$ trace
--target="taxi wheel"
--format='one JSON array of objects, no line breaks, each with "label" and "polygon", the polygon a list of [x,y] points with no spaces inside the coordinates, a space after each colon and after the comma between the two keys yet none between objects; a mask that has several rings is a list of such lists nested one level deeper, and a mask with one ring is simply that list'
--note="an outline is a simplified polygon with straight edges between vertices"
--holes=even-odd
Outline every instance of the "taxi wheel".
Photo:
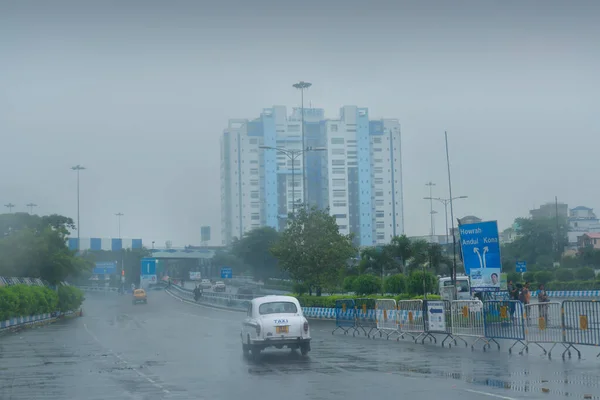
[{"label": "taxi wheel", "polygon": [[246,356],[248,355],[250,351],[249,346],[243,343],[242,344],[243,355]]},{"label": "taxi wheel", "polygon": [[261,349],[257,347],[251,347],[250,351],[251,353],[252,358],[254,361],[258,361],[260,357]]},{"label": "taxi wheel", "polygon": [[310,351],[310,347],[307,345],[301,345],[300,347],[300,351],[302,356],[306,356],[309,352]]}]

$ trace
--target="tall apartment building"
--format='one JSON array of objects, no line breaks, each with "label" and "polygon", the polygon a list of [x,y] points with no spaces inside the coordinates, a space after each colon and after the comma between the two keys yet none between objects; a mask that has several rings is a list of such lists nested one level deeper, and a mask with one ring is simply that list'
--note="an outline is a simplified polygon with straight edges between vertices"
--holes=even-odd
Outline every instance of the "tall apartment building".
[{"label": "tall apartment building", "polygon": [[[365,246],[388,243],[392,237],[403,233],[403,206],[400,125],[396,119],[369,120],[368,109],[351,106],[343,106],[337,119],[326,119],[322,109],[304,108],[305,146],[323,150],[306,152],[306,169],[302,163],[302,155],[293,160],[288,155],[263,147],[284,148],[290,150],[302,150],[301,109],[294,109],[289,117],[285,106],[275,106],[264,110],[258,119],[250,120],[230,119],[228,128],[224,130],[221,142],[222,237],[224,244],[229,244],[233,238],[260,226],[270,226],[281,230],[285,228],[287,214],[294,208],[294,198],[300,204],[305,197],[308,204],[330,208],[330,214],[335,215],[341,234],[355,233],[357,245]],[[303,192],[303,168],[305,172],[306,198]]]}]

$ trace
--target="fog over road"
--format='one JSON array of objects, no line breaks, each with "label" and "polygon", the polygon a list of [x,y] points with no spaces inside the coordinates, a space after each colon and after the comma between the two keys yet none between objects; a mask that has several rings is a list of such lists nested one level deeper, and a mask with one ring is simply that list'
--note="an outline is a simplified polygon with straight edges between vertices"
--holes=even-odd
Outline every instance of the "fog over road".
[{"label": "fog over road", "polygon": [[288,350],[266,350],[258,363],[243,357],[239,337],[242,314],[183,303],[163,291],[150,291],[148,305],[131,305],[131,297],[100,293],[87,293],[83,317],[64,321],[55,324],[0,336],[0,398],[4,400],[29,399],[269,399],[277,400],[318,399],[364,400],[369,398],[386,399],[458,399],[462,400],[504,398],[584,398],[584,394],[592,394],[592,399],[600,399],[600,360],[595,358],[594,349],[581,347],[584,359],[562,361],[557,353],[552,361],[545,358],[533,346],[528,356],[508,355],[504,345],[502,351],[471,351],[459,346],[451,349],[430,345],[417,345],[407,339],[398,342],[330,334],[334,324],[328,321],[310,321],[313,338],[312,352],[305,358]]}]

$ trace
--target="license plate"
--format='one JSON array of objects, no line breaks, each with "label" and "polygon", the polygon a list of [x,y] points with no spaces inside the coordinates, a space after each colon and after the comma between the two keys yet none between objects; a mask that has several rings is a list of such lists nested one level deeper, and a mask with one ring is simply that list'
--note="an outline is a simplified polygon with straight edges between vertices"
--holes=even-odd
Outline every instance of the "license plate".
[{"label": "license plate", "polygon": [[289,333],[289,326],[277,326],[276,328],[276,332],[277,334],[284,333]]}]

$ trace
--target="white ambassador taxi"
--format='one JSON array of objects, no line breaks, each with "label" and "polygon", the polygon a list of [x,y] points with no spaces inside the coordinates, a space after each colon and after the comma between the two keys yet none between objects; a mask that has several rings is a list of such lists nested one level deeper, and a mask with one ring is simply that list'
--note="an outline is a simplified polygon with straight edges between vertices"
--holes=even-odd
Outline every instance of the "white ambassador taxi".
[{"label": "white ambassador taxi", "polygon": [[311,338],[308,321],[304,316],[300,305],[297,299],[290,296],[270,295],[251,300],[247,311],[247,315],[242,324],[241,336],[242,346],[244,354],[251,352],[254,357],[258,356],[262,350],[268,347],[299,349],[302,355],[306,355],[311,350],[310,345]]}]

